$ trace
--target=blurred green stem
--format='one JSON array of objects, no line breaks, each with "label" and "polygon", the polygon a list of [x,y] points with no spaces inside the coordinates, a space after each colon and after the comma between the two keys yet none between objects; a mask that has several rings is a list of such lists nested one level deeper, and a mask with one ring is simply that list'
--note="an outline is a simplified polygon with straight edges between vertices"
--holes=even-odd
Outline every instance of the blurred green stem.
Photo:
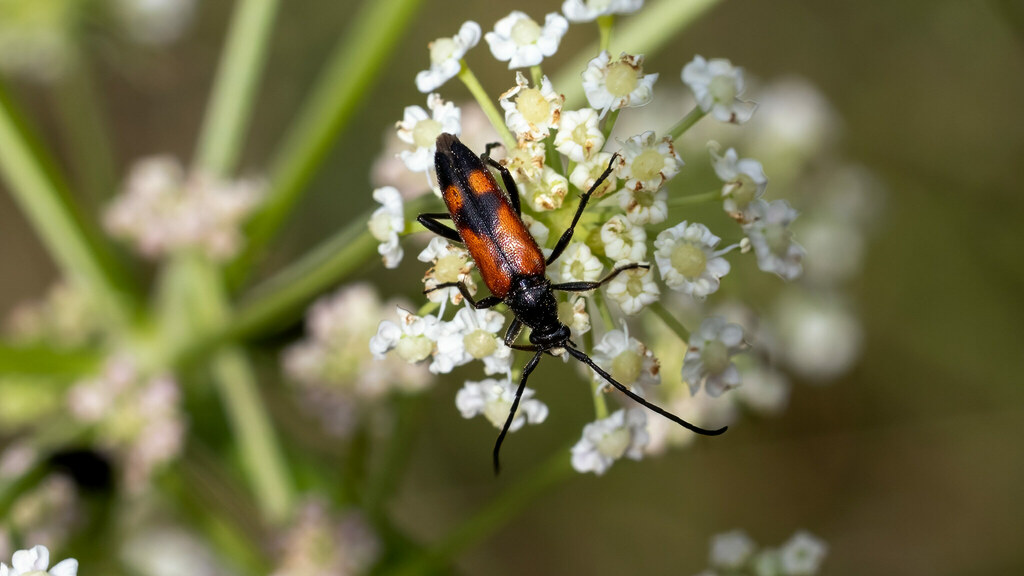
[{"label": "blurred green stem", "polygon": [[[631,16],[618,26],[615,36],[609,42],[608,50],[612,54],[623,52],[651,55],[657,52],[682,31],[721,0],[659,0],[650,3],[641,11]],[[601,42],[597,41],[586,47],[564,66],[553,82],[554,86],[566,96],[565,105],[566,109],[573,109],[580,106],[584,99],[584,92],[579,77],[588,64],[602,49]]]},{"label": "blurred green stem", "polygon": [[232,288],[241,284],[258,255],[277,232],[330,151],[337,137],[353,116],[359,104],[369,96],[374,82],[385,76],[382,71],[389,56],[397,47],[421,0],[380,0],[365,2],[345,33],[340,35],[341,39],[316,86],[278,151],[271,170],[271,186],[265,203],[248,226],[249,240],[245,250],[229,268],[229,283]]},{"label": "blurred green stem", "polygon": [[697,106],[688,113],[675,125],[669,129],[668,135],[672,138],[673,142],[677,140],[688,130],[707,114],[698,106]]},{"label": "blurred green stem", "polygon": [[684,342],[689,342],[690,332],[665,308],[661,301],[650,304],[649,309],[659,317],[669,329],[673,332]]},{"label": "blurred green stem", "polygon": [[92,350],[75,349],[67,350],[53,348],[43,345],[12,345],[0,342],[0,375],[35,375],[46,376],[63,375],[78,376],[91,373],[102,362],[102,355]]},{"label": "blurred green stem", "polygon": [[95,74],[87,55],[82,53],[68,69],[59,86],[54,90],[58,112],[68,143],[67,152],[82,189],[89,198],[96,209],[102,209],[106,201],[114,194],[117,184],[117,171],[106,112],[98,95]]},{"label": "blurred green stem", "polygon": [[682,196],[673,196],[668,200],[667,205],[671,207],[696,204],[718,200],[722,198],[722,194],[721,190],[715,190],[698,194]]},{"label": "blurred green stem", "polygon": [[275,0],[240,0],[236,4],[223,54],[221,58],[209,103],[207,107],[194,162],[196,167],[225,178],[234,170],[240,155],[250,115],[258,94],[256,89],[261,76],[279,2]]},{"label": "blurred green stem", "polygon": [[42,151],[34,148],[10,100],[0,90],[0,171],[12,195],[23,211],[42,241],[69,281],[84,287],[113,325],[126,323],[128,319],[127,303],[122,289],[127,283],[124,275],[118,274],[111,260],[102,252],[96,239],[90,240],[86,231],[76,218],[76,211],[68,197],[47,169],[48,162],[44,159]]},{"label": "blurred green stem", "polygon": [[411,576],[437,573],[462,552],[485,540],[525,510],[530,503],[542,495],[549,489],[573,476],[568,448],[558,451],[547,461],[536,468],[489,502],[479,511],[445,536],[425,554],[412,558],[385,574],[389,576]]},{"label": "blurred green stem", "polygon": [[517,146],[517,142],[505,122],[503,114],[499,111],[492,100],[468,66],[464,60],[461,60],[461,69],[458,76],[473,96],[495,129],[501,137],[507,150],[514,150]]},{"label": "blurred green stem", "polygon": [[612,31],[615,20],[615,16],[611,14],[602,15],[597,18],[597,22],[599,30],[599,47],[601,51],[609,49]]}]

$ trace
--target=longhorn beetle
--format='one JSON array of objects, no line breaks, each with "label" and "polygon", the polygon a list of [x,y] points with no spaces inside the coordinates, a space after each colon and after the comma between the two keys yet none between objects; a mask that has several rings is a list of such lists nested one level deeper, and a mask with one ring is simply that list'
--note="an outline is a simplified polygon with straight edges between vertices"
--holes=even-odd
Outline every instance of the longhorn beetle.
[{"label": "longhorn beetle", "polygon": [[[455,286],[472,307],[483,310],[504,302],[515,315],[504,336],[504,344],[513,349],[535,352],[525,366],[507,419],[496,441],[493,453],[495,474],[500,470],[499,455],[501,446],[514,418],[527,381],[543,354],[560,355],[564,351],[586,365],[627,396],[647,408],[696,433],[711,436],[722,434],[726,429],[709,430],[698,427],[645,400],[617,381],[572,342],[570,329],[558,320],[554,291],[584,292],[596,289],[624,271],[640,268],[649,268],[649,264],[633,263],[618,267],[600,281],[581,281],[552,284],[545,274],[546,267],[560,256],[571,240],[575,228],[592,194],[611,174],[617,155],[590,189],[583,194],[571,224],[559,239],[547,260],[522,220],[519,193],[509,170],[490,158],[490,150],[499,144],[490,144],[479,158],[453,135],[443,132],[436,140],[435,164],[438,182],[449,213],[421,213],[417,219],[425,228],[451,241],[463,243],[471,254],[491,295],[475,301],[463,282],[441,283],[428,291]],[[507,192],[503,194],[487,165],[499,170]],[[515,344],[524,326],[531,328],[528,345]],[[451,219],[454,229],[440,221]]]}]

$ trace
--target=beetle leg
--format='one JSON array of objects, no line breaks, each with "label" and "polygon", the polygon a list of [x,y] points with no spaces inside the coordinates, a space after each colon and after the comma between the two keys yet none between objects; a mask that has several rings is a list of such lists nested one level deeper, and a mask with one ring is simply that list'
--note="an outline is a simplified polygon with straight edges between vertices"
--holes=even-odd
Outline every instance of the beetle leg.
[{"label": "beetle leg", "polygon": [[591,196],[597,188],[601,186],[614,170],[613,167],[619,156],[617,152],[611,159],[607,168],[588,190],[581,197],[580,203],[570,226],[562,235],[559,239],[551,254],[546,260],[546,264],[550,264],[558,258],[571,241],[574,230]]},{"label": "beetle leg", "polygon": [[517,318],[513,318],[513,319],[505,333],[504,340],[505,345],[510,348],[514,348],[516,340],[517,340],[522,330],[523,326],[522,322]]},{"label": "beetle leg", "polygon": [[430,231],[449,240],[462,243],[462,240],[457,231],[453,228],[439,222],[440,219],[452,219],[448,213],[425,213],[417,216],[417,221]]},{"label": "beetle leg", "polygon": [[629,270],[641,268],[650,269],[650,264],[642,263],[630,263],[617,268],[604,278],[599,281],[589,281],[570,282],[550,285],[552,289],[556,290],[574,292],[584,292],[595,289],[610,281],[622,272]]},{"label": "beetle leg", "polygon": [[482,156],[482,160],[499,171],[509,197],[511,201],[516,214],[522,216],[520,200],[518,189],[513,177],[508,169],[488,156],[489,149]]},{"label": "beetle leg", "polygon": [[509,415],[496,441],[493,453],[493,459],[494,469],[496,476],[500,471],[499,453],[502,443],[515,417],[520,400],[525,388],[528,377],[538,363],[544,351],[538,351],[528,362],[523,369],[521,379],[511,406]]},{"label": "beetle leg", "polygon": [[500,298],[492,295],[484,298],[478,301],[474,299],[465,283],[461,281],[457,282],[451,282],[441,283],[429,289],[424,290],[423,294],[428,294],[439,289],[451,287],[457,287],[464,298],[473,308],[482,309],[491,308],[502,302]]}]

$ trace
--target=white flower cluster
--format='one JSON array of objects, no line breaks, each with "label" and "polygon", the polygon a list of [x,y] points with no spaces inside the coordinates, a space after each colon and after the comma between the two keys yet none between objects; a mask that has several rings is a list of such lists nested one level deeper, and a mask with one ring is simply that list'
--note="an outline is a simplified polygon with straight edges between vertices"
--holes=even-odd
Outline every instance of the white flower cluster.
[{"label": "white flower cluster", "polygon": [[827,553],[827,545],[820,539],[805,531],[799,531],[780,547],[757,550],[757,545],[743,530],[735,530],[713,536],[710,547],[709,560],[711,568],[700,573],[700,576],[748,576],[813,576],[818,573]]},{"label": "white flower cluster", "polygon": [[[565,0],[562,14],[548,14],[542,22],[515,10],[483,35],[494,57],[515,69],[514,84],[497,98],[500,110],[483,98],[464,56],[480,40],[481,28],[467,21],[455,37],[438,39],[430,44],[430,68],[417,75],[417,87],[428,94],[426,109],[411,105],[397,125],[397,138],[409,146],[396,154],[411,172],[424,172],[432,184],[436,138],[443,132],[466,137],[461,110],[435,92],[456,75],[469,86],[507,146],[494,154],[514,178],[523,209],[523,221],[547,254],[577,209],[574,196],[594,188],[591,207],[576,228],[575,238],[547,271],[555,283],[595,282],[614,274],[601,288],[600,298],[584,291],[559,302],[559,318],[578,336],[592,329],[591,309],[600,311],[603,329],[590,353],[597,364],[638,395],[660,380],[660,364],[646,344],[609,324],[613,312],[632,317],[657,304],[660,316],[669,312],[660,306],[666,289],[698,308],[717,291],[732,268],[728,255],[755,252],[760,268],[789,280],[801,274],[802,247],[795,243],[789,226],[797,215],[785,201],[764,201],[767,179],[762,164],[711,144],[712,166],[723,183],[720,201],[743,233],[728,243],[702,223],[686,220],[670,224],[669,184],[686,166],[675,141],[693,122],[706,114],[722,122],[743,123],[750,120],[756,106],[744,99],[744,72],[726,60],[695,57],[680,74],[695,96],[695,109],[665,135],[641,126],[620,138],[609,137],[620,120],[651,104],[659,74],[644,71],[644,55],[603,51],[590,60],[580,79],[588,105],[568,110],[564,96],[539,67],[555,53],[571,22],[595,21],[606,27],[616,14],[629,14],[643,7],[641,0]],[[496,426],[504,423],[514,390],[510,351],[500,335],[506,318],[498,312],[462,307],[452,320],[445,320],[446,303],[461,304],[465,294],[452,284],[463,283],[466,293],[478,298],[473,263],[465,250],[436,237],[418,258],[432,265],[423,279],[430,304],[421,316],[399,307],[399,321],[382,321],[369,346],[378,358],[392,352],[405,362],[427,364],[431,373],[445,373],[474,360],[482,360],[487,375],[505,374],[505,381],[467,382],[456,402],[464,417],[483,415]],[[709,411],[700,397],[715,398],[739,386],[743,372],[732,359],[749,348],[742,327],[711,316],[690,336],[684,364],[674,367],[687,385],[685,395],[672,396],[693,407],[674,407],[702,421]],[[621,410],[593,425],[572,453],[577,470],[601,473],[620,456],[640,457],[650,436],[630,428],[655,426]],[[403,254],[398,238],[407,228],[400,195],[395,189],[377,189],[373,196],[382,204],[369,223],[387,267],[396,267]],[[788,385],[776,386],[771,372],[751,373],[763,383],[744,403],[771,411],[784,402]],[[542,420],[531,390],[513,427]],[[610,388],[599,380],[595,386],[601,394]]]},{"label": "white flower cluster", "polygon": [[117,453],[122,461],[125,483],[129,492],[138,493],[146,488],[153,473],[177,457],[183,447],[185,424],[178,384],[170,374],[150,376],[141,373],[136,360],[129,355],[121,354],[110,357],[99,377],[76,383],[68,393],[68,404],[72,416],[81,422],[94,425],[97,440],[102,446]]},{"label": "white flower cluster", "polygon": [[160,258],[177,251],[192,249],[201,251],[214,260],[223,261],[232,257],[241,249],[244,238],[240,227],[250,213],[258,206],[263,196],[264,183],[251,180],[223,181],[198,173],[187,175],[181,164],[172,157],[158,156],[139,160],[133,168],[122,192],[107,209],[104,219],[105,228],[112,235],[132,242],[139,253],[150,258]]},{"label": "white flower cluster", "polygon": [[302,576],[314,574],[329,574],[339,576],[356,576],[367,573],[380,556],[381,543],[370,525],[361,513],[353,510],[336,518],[324,502],[313,499],[303,505],[280,540],[280,552],[277,564],[270,576]]},{"label": "white flower cluster", "polygon": [[423,367],[411,365],[394,357],[377,363],[364,343],[376,333],[378,321],[386,308],[370,284],[356,284],[341,288],[333,294],[323,297],[313,304],[307,313],[306,322],[307,338],[285,349],[282,361],[284,371],[290,382],[295,385],[302,407],[320,420],[325,430],[336,435],[343,435],[350,431],[357,419],[359,405],[379,401],[394,391],[407,392],[420,390],[430,384],[431,376]]}]

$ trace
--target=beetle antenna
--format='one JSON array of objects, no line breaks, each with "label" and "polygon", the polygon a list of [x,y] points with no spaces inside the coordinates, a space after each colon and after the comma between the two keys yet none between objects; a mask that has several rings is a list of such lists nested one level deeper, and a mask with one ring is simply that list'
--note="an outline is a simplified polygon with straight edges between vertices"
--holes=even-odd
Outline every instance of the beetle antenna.
[{"label": "beetle antenna", "polygon": [[493,452],[493,463],[495,476],[500,473],[500,466],[499,457],[500,449],[504,439],[508,432],[515,417],[520,400],[525,388],[528,377],[538,363],[544,351],[539,349],[525,366],[513,401],[511,405],[509,414],[505,423],[497,439]]},{"label": "beetle antenna", "polygon": [[575,358],[589,366],[604,379],[637,403],[698,434],[709,436],[718,436],[727,430],[727,426],[714,430],[710,430],[698,427],[663,409],[651,403],[639,396],[617,381],[608,373],[597,365],[588,355],[577,349],[568,346],[564,348]]}]

